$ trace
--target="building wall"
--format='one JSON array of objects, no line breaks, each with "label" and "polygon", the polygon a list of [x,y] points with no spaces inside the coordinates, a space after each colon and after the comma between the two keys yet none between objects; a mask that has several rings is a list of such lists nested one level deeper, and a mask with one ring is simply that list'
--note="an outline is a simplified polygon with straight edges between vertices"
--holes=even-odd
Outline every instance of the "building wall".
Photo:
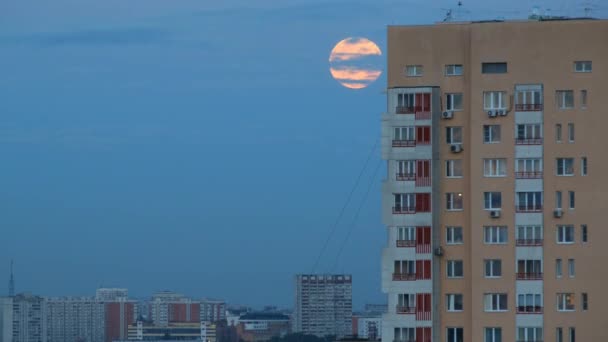
[{"label": "building wall", "polygon": [[13,297],[13,334],[12,338],[13,342],[47,342],[46,309],[45,310],[46,303],[44,298],[27,294],[20,294]]},{"label": "building wall", "polygon": [[115,340],[122,340],[127,339],[128,333],[128,327],[136,321],[137,312],[135,311],[136,303],[131,301],[121,301],[117,302],[109,302],[105,303],[105,342],[111,342]]},{"label": "building wall", "polygon": [[12,336],[13,314],[13,299],[10,297],[0,297],[0,342],[12,342]]},{"label": "building wall", "polygon": [[[608,161],[603,156],[604,109],[608,107],[608,98],[601,94],[608,86],[608,46],[605,42],[608,32],[608,21],[565,20],[492,23],[460,23],[425,26],[396,26],[388,28],[388,104],[383,136],[389,136],[398,119],[392,104],[398,91],[415,87],[439,87],[440,108],[434,108],[435,116],[445,108],[447,93],[464,93],[463,109],[454,113],[454,119],[448,120],[433,116],[434,132],[439,133],[438,146],[432,146],[439,153],[432,166],[442,174],[433,180],[433,195],[440,199],[432,210],[438,221],[433,223],[434,247],[443,246],[443,256],[434,256],[433,286],[440,290],[433,292],[434,341],[445,340],[447,327],[464,327],[464,341],[484,341],[484,327],[502,327],[502,341],[516,341],[517,327],[543,326],[545,341],[555,341],[556,328],[562,327],[566,342],[569,327],[575,327],[578,341],[608,339],[608,330],[603,329],[608,299],[601,290],[608,282],[601,260],[608,259],[608,250],[598,245],[608,233],[601,229],[606,205],[602,198],[608,191],[608,184],[600,178],[608,169]],[[389,311],[384,332],[386,341],[393,339],[394,327],[424,326],[409,315],[395,315],[394,297],[399,292],[418,292],[426,288],[419,281],[398,285],[386,277],[396,256],[416,258],[416,253],[389,248],[383,257],[383,287],[389,296]],[[515,110],[515,90],[530,86],[542,89],[543,107],[533,112]],[[505,91],[509,110],[506,117],[489,118],[483,107],[483,91]],[[543,172],[540,180],[522,180],[515,177],[515,159],[533,156],[542,158]],[[515,210],[515,191],[543,191],[543,210],[538,213],[520,213]],[[540,146],[515,146],[516,124],[537,123],[542,126],[543,140]],[[525,224],[541,225],[543,230],[542,246],[516,246],[516,227]],[[541,293],[543,306],[542,314],[516,314],[516,295],[529,292]],[[541,280],[516,280],[516,263],[518,259],[537,259],[542,261],[543,275]],[[484,311],[484,293],[507,293],[508,307],[506,312],[492,313]],[[491,178],[483,176],[483,158],[506,158],[506,177]],[[484,226],[507,226],[508,240],[504,245],[484,244]],[[483,192],[502,192],[501,218],[491,218],[484,208]],[[446,126],[460,126],[463,130],[463,152],[456,154],[450,152],[446,139]],[[561,292],[575,293],[575,311],[558,313],[556,294]],[[502,259],[502,276],[496,279],[484,277],[484,259]],[[574,177],[556,175],[556,159],[560,157],[574,157]],[[483,125],[501,125],[501,142],[494,144],[483,144]],[[445,226],[463,226],[464,244],[446,245]],[[574,108],[565,110],[556,108],[557,90],[574,90]],[[557,244],[557,226],[566,224],[575,226],[574,244]],[[446,159],[462,159],[464,172],[462,178],[445,178]],[[463,193],[464,211],[446,211],[445,196],[447,192]],[[445,298],[448,293],[464,294],[463,312],[446,312]],[[447,279],[446,260],[463,260],[464,278]],[[508,71],[504,74],[481,74],[482,62],[508,62]],[[388,160],[419,158],[421,151],[416,148],[397,157],[392,146],[385,146],[383,156]],[[387,209],[391,200],[385,198],[385,221],[389,227],[389,246],[395,246],[392,231],[400,223]],[[573,61],[593,61],[592,73],[573,73]],[[564,216],[554,218],[555,194],[559,189],[563,194]],[[422,77],[405,77],[405,65],[424,65]],[[448,64],[462,64],[463,76],[445,76],[444,67]],[[576,209],[568,209],[568,191],[576,191]],[[572,278],[568,276],[567,259],[575,259],[576,273]],[[568,142],[567,123],[574,123],[575,142]],[[556,278],[555,261],[563,259],[563,277]],[[385,194],[403,189],[408,185],[392,182]],[[581,157],[587,157],[589,170],[586,176],[581,175]],[[588,91],[587,108],[581,109],[581,90]],[[582,292],[588,293],[589,305],[588,310],[582,310]],[[562,142],[556,142],[556,124],[562,124]],[[581,227],[587,224],[588,242],[581,242]]]},{"label": "building wall", "polygon": [[266,321],[261,320],[257,321],[240,321],[236,328],[239,339],[248,342],[258,342],[270,340],[272,338],[286,335],[290,330],[290,324],[289,320],[279,321]]},{"label": "building wall", "polygon": [[62,298],[48,298],[46,307],[47,311],[47,318],[48,342],[76,342],[80,341],[93,342],[104,342],[105,328],[104,326],[105,320],[104,304],[94,298],[78,297],[66,297]]}]

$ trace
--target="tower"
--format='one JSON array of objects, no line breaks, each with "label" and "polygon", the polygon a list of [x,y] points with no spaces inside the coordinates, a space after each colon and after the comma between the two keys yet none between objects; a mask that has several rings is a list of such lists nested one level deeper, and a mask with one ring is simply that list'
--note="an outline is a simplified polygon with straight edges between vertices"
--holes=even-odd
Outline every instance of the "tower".
[{"label": "tower", "polygon": [[14,263],[11,259],[10,270],[9,288],[8,293],[9,297],[14,297],[15,293],[15,286],[13,268]]}]

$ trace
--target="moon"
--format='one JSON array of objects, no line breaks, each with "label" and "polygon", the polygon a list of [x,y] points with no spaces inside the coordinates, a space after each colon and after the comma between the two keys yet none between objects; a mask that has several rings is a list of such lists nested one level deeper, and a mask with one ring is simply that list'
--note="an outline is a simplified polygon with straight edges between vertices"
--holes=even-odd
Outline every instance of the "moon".
[{"label": "moon", "polygon": [[333,78],[343,86],[350,89],[361,89],[365,88],[375,81],[382,74],[382,53],[377,44],[367,38],[359,37],[349,37],[338,42],[332,50],[329,57],[330,71]]}]

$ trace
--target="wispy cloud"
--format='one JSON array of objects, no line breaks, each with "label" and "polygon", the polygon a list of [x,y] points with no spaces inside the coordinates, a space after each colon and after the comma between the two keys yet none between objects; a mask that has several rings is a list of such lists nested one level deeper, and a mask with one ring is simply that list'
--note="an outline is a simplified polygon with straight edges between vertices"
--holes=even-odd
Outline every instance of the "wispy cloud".
[{"label": "wispy cloud", "polygon": [[330,55],[329,62],[346,61],[362,58],[368,56],[378,56],[382,54],[378,46],[373,42],[364,38],[348,38],[341,41],[335,46]]},{"label": "wispy cloud", "polygon": [[124,27],[120,28],[88,29],[59,32],[43,32],[24,35],[6,36],[0,36],[0,42],[5,42],[17,44],[26,44],[53,47],[56,46],[84,46],[107,45],[141,45],[165,42],[169,41],[170,35],[169,31],[163,29],[150,27]]}]

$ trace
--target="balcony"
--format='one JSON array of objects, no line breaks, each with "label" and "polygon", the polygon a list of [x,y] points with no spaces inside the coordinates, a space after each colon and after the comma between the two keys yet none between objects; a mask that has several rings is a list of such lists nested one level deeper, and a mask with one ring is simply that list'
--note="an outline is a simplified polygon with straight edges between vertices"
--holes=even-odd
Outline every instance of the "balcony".
[{"label": "balcony", "polygon": [[414,339],[396,339],[394,340],[392,341],[394,342],[418,342]]},{"label": "balcony", "polygon": [[543,278],[543,273],[541,272],[520,272],[516,273],[516,279],[519,280],[542,280]]},{"label": "balcony", "polygon": [[416,213],[416,209],[415,206],[396,206],[392,208],[393,215],[394,214],[414,214]]},{"label": "balcony", "polygon": [[399,314],[415,314],[416,310],[416,307],[408,306],[397,305],[396,308],[396,313]]},{"label": "balcony", "polygon": [[543,109],[543,104],[516,104],[515,107],[515,111],[542,111]]},{"label": "balcony", "polygon": [[392,147],[415,147],[416,145],[416,140],[392,140]]},{"label": "balcony", "polygon": [[393,281],[415,281],[416,279],[416,274],[414,273],[393,273]]},{"label": "balcony", "polygon": [[519,171],[515,172],[515,177],[518,179],[539,179],[543,178],[543,172],[541,171]]},{"label": "balcony", "polygon": [[517,306],[516,311],[516,313],[521,314],[539,314],[543,313],[543,307],[541,306],[535,306],[532,305],[528,306]]},{"label": "balcony", "polygon": [[516,246],[542,246],[543,244],[543,239],[516,239]]},{"label": "balcony", "polygon": [[416,180],[416,174],[414,173],[396,173],[396,180],[399,181],[412,181]]},{"label": "balcony", "polygon": [[543,143],[543,139],[541,138],[516,138],[515,143],[517,145],[542,145]]},{"label": "balcony", "polygon": [[402,248],[405,247],[415,247],[416,245],[416,240],[396,240],[396,247]]},{"label": "balcony", "polygon": [[531,213],[542,212],[542,204],[518,204],[520,205],[516,205],[516,212],[521,213]]},{"label": "balcony", "polygon": [[415,108],[412,106],[396,106],[395,113],[398,114],[414,114],[415,112]]}]

